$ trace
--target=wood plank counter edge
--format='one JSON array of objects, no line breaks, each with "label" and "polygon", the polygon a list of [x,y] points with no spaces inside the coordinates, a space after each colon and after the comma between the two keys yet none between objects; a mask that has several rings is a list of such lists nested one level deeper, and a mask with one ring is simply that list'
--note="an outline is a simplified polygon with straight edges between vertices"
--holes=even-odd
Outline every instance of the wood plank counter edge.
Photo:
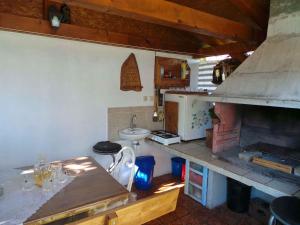
[{"label": "wood plank counter edge", "polygon": [[149,197],[141,199],[137,201],[118,207],[81,220],[70,224],[71,225],[96,225],[109,224],[124,225],[139,224],[143,224],[164,215],[173,211],[176,209],[177,202],[179,194],[180,188],[175,188],[170,190],[160,193],[155,194]]},{"label": "wood plank counter edge", "polygon": [[128,197],[128,193],[124,194],[123,195],[114,197],[107,200],[101,201],[94,203],[88,204],[83,206],[59,213],[58,213],[45,217],[35,220],[33,220],[29,222],[25,222],[24,225],[25,225],[46,224],[50,222],[57,221],[64,218],[68,218],[66,217],[77,215],[84,212],[89,212],[89,214],[91,214],[90,210],[95,211],[103,207],[105,207],[109,204],[127,199]]}]

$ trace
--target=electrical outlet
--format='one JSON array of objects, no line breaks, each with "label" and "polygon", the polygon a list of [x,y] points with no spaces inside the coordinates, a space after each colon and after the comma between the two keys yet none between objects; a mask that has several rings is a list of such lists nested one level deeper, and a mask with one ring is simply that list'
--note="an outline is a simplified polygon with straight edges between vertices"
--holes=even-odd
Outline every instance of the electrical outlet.
[{"label": "electrical outlet", "polygon": [[154,96],[149,96],[149,100],[152,101],[154,101]]},{"label": "electrical outlet", "polygon": [[143,96],[143,100],[146,101],[148,100],[148,97],[147,96]]}]

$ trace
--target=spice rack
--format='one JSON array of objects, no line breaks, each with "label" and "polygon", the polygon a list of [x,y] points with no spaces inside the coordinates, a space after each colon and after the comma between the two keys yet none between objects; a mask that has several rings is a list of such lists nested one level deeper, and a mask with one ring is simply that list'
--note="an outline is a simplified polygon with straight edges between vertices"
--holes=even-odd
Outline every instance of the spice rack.
[{"label": "spice rack", "polygon": [[204,167],[193,162],[188,160],[186,160],[186,166],[185,187],[185,191],[184,189],[185,194],[189,196],[204,206],[206,206],[207,199],[207,195],[208,175],[208,168]]}]

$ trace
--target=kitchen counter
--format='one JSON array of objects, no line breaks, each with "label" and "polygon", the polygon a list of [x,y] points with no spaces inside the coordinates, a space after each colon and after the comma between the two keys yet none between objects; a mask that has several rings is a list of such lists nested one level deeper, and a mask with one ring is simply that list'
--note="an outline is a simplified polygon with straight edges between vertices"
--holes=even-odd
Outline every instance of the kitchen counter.
[{"label": "kitchen counter", "polygon": [[[288,181],[284,179],[276,178],[257,172],[260,170],[254,170],[250,167],[244,166],[246,164],[251,164],[238,159],[237,155],[239,150],[235,150],[231,151],[232,155],[236,154],[236,161],[241,163],[235,164],[230,162],[225,159],[219,157],[215,157],[212,153],[210,148],[206,147],[205,142],[200,140],[188,142],[183,142],[179,144],[175,144],[167,146],[158,143],[151,140],[146,140],[147,143],[153,145],[157,148],[183,158],[189,160],[206,167],[211,170],[215,172],[239,181],[247,185],[252,186],[259,190],[272,196],[277,197],[289,195],[300,195],[300,187],[299,183]],[[258,168],[260,166],[251,165]]]}]

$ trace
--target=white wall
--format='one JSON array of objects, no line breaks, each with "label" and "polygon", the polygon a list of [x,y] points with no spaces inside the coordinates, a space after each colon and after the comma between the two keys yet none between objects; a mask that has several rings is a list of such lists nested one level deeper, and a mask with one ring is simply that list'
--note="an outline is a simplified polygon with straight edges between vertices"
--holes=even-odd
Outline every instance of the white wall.
[{"label": "white wall", "polygon": [[[143,96],[153,96],[154,57],[155,53],[150,51],[108,46],[96,44],[9,32],[0,30],[0,168],[32,164],[40,156],[47,157],[48,160],[63,159],[83,155],[88,155],[93,145],[98,141],[107,139],[107,108],[112,107],[153,105],[150,101],[143,102]],[[135,54],[138,64],[143,88],[142,92],[123,92],[119,90],[120,69],[122,64],[131,52]]]}]

